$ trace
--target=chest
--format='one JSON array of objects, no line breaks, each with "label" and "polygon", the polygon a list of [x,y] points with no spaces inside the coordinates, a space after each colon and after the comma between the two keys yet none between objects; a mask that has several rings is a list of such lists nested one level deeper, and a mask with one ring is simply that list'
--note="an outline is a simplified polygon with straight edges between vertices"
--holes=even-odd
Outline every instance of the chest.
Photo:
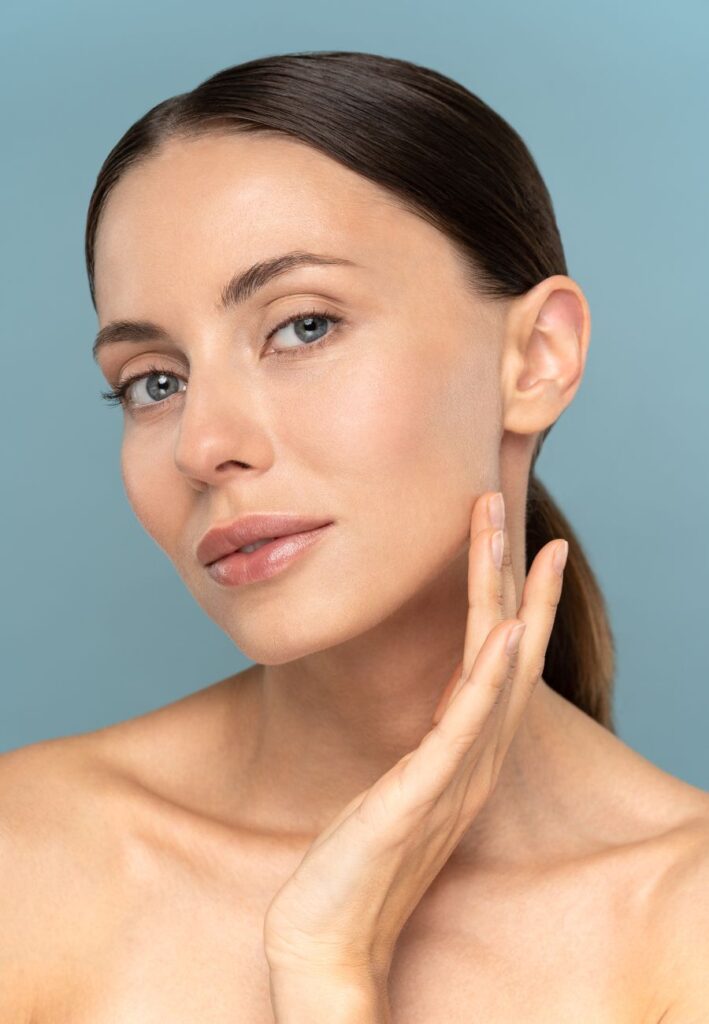
[{"label": "chest", "polygon": [[[642,922],[636,909],[599,877],[595,888],[559,881],[532,888],[514,887],[503,892],[463,883],[447,888],[434,884],[409,919],[398,943],[389,978],[392,1024],[512,1024],[572,1020],[580,1024],[647,1024],[655,1019],[643,1004],[643,992],[650,991],[647,956],[642,957]],[[98,921],[89,948],[84,948],[69,973],[71,980],[55,997],[48,1019],[68,1024],[189,1024],[272,1024],[268,966],[263,952],[262,923],[268,904],[278,885],[265,868],[260,872],[245,870],[240,878],[226,880],[162,865],[165,870],[131,889],[116,891],[111,914]]]}]

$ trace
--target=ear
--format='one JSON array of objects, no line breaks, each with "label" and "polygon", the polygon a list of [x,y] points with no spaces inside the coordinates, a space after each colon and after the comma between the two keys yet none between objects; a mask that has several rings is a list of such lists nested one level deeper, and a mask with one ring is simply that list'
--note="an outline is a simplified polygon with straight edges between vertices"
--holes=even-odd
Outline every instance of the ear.
[{"label": "ear", "polygon": [[502,425],[505,430],[520,434],[532,434],[542,431],[556,420],[573,399],[582,379],[590,338],[590,313],[587,301],[580,287],[567,275],[554,275],[544,280],[524,294],[513,299],[507,311],[501,373],[504,409]]}]

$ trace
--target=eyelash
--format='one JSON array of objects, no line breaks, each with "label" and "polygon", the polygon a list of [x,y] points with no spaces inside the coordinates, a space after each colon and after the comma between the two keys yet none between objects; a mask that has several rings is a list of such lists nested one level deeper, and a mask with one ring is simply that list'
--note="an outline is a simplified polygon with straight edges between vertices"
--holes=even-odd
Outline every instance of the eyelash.
[{"label": "eyelash", "polygon": [[[133,383],[145,377],[155,373],[171,376],[184,380],[181,375],[154,364],[139,372],[130,376],[115,388],[101,393],[100,397],[110,404],[120,404],[128,409],[131,405],[126,396],[128,390]],[[273,335],[288,325],[301,319],[318,318],[329,320],[336,326],[343,318],[330,314],[327,310],[311,308],[292,315],[280,323],[269,332],[266,340],[270,340]],[[300,357],[302,352],[308,352],[312,349],[325,347],[337,332],[333,329],[323,337],[301,347],[296,347],[275,352],[276,356],[289,358]],[[165,400],[148,404],[144,406],[133,406],[134,412],[140,412],[165,404],[170,398],[176,396],[172,395]]]}]

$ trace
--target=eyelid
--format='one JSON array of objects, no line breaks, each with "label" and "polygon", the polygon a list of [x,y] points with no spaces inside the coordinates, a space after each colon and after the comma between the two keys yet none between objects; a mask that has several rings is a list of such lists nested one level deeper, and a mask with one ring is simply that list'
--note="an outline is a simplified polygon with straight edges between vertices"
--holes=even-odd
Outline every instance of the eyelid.
[{"label": "eyelid", "polygon": [[290,349],[278,350],[273,350],[276,357],[282,356],[286,357],[306,351],[313,348],[320,348],[327,344],[334,334],[336,334],[339,326],[344,323],[344,318],[330,311],[322,306],[318,307],[312,305],[306,309],[302,309],[291,314],[269,332],[266,337],[267,342],[281,330],[299,320],[313,318],[329,320],[333,326],[327,334],[309,344],[303,343],[302,347],[294,347]]},{"label": "eyelid", "polygon": [[[283,357],[287,358],[298,357],[312,349],[324,348],[338,332],[338,327],[344,324],[344,317],[333,313],[321,306],[317,307],[312,305],[308,308],[292,313],[270,330],[266,336],[267,341],[282,329],[299,320],[312,317],[328,320],[333,324],[332,329],[325,335],[309,344],[282,350],[272,350],[276,359]],[[146,410],[159,408],[167,404],[183,390],[172,395],[161,401],[142,405],[130,403],[127,399],[127,391],[137,382],[153,374],[172,376],[188,384],[187,379],[177,371],[151,363],[150,365],[124,378],[110,391],[100,393],[103,399],[122,406],[125,411],[140,414]]]}]

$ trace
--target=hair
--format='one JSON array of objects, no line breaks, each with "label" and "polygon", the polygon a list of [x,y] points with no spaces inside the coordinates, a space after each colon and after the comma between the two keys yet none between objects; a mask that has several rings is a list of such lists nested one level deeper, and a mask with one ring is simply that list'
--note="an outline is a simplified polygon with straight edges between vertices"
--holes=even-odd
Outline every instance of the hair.
[{"label": "hair", "polygon": [[[549,276],[568,272],[550,195],[530,151],[515,130],[480,98],[446,75],[405,60],[356,51],[306,51],[267,56],[229,67],[213,75],[193,89],[158,103],[134,123],[111,150],[99,171],[87,213],[85,252],[92,302],[96,309],[94,270],[95,238],[100,215],[111,189],[126,170],[148,159],[166,142],[212,133],[276,133],[300,140],[389,191],[397,204],[439,228],[453,244],[472,286],[483,298],[518,297]],[[538,435],[531,461],[525,512],[526,572],[540,548],[554,538],[565,538],[569,545],[563,588],[544,660],[544,680],[555,690],[613,733],[612,711],[615,646],[603,595],[574,530],[534,471],[535,463],[553,423]]]}]

